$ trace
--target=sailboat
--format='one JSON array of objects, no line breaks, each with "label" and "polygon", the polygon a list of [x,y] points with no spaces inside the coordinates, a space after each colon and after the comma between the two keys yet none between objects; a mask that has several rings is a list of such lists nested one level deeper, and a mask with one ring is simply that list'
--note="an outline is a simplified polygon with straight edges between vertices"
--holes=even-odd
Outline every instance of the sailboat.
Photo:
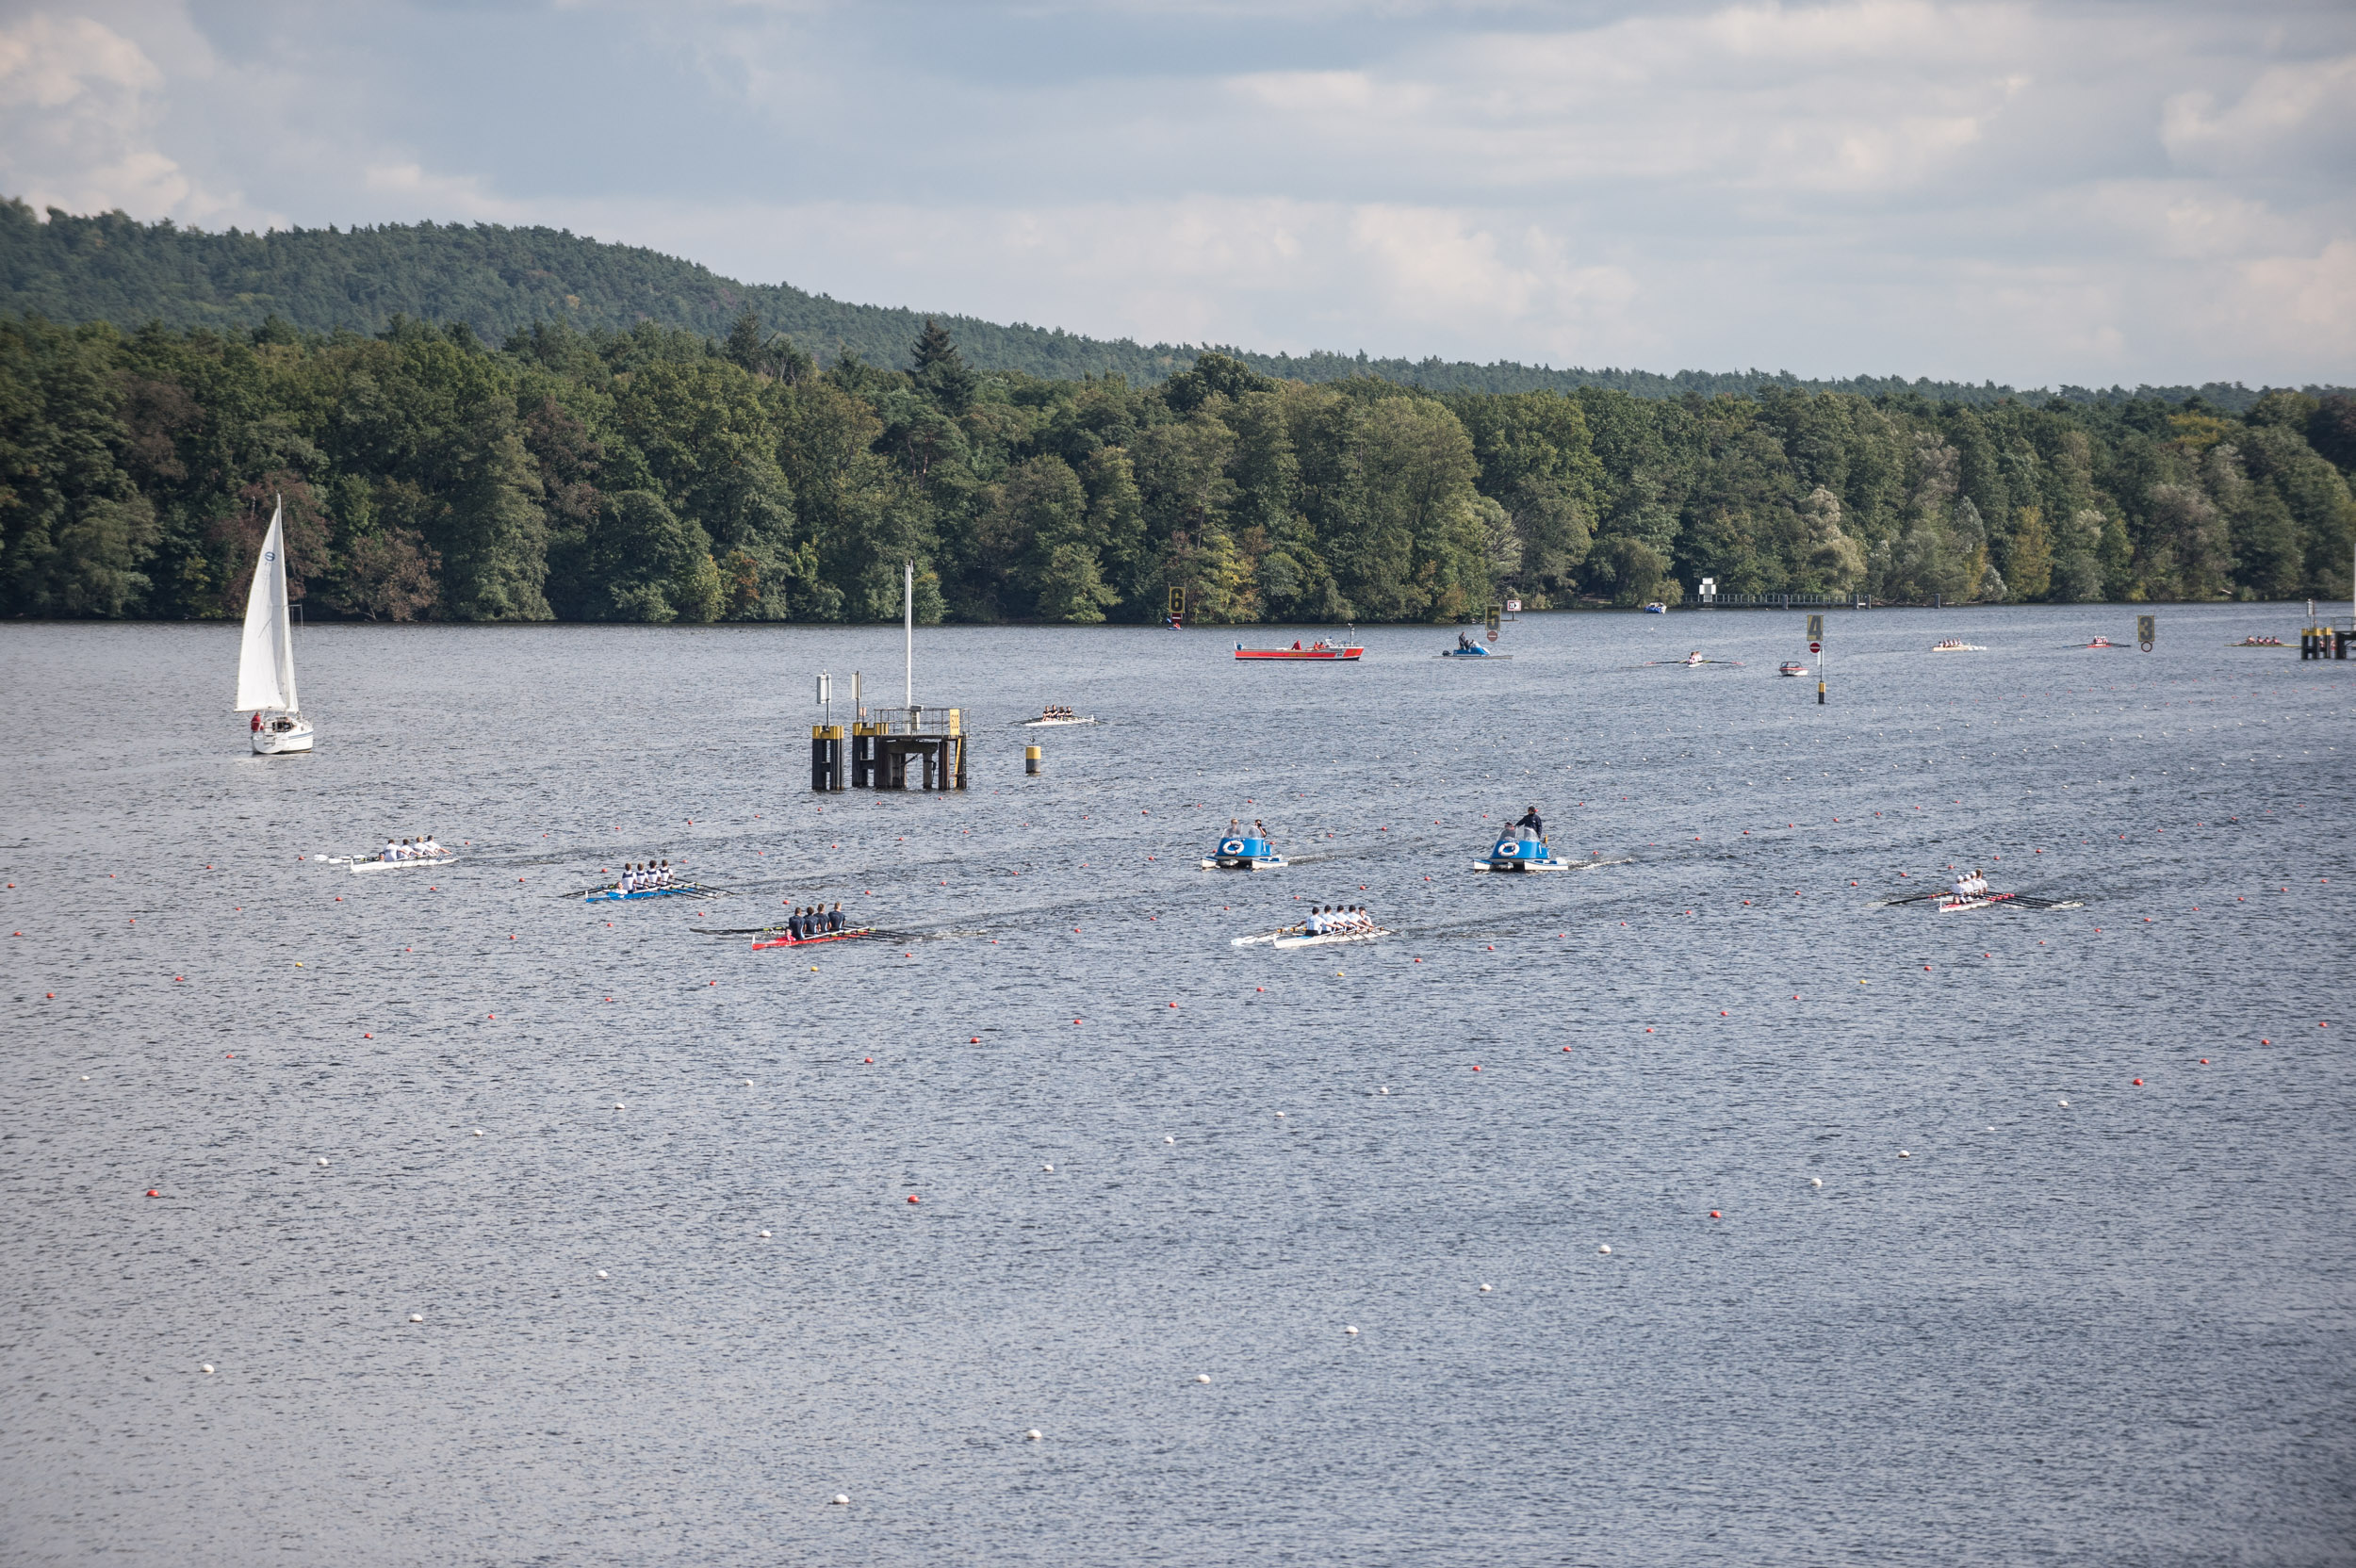
[{"label": "sailboat", "polygon": [[274,755],[312,751],[315,729],[301,714],[293,665],[286,567],[282,498],[278,503],[254,572],[244,622],[235,710],[254,713],[250,728],[252,747],[256,754]]}]

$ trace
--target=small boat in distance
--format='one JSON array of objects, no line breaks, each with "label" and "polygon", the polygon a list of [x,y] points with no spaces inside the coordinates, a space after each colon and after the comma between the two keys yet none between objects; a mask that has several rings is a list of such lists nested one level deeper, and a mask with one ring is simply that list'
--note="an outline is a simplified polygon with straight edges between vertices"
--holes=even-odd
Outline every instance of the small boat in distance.
[{"label": "small boat in distance", "polygon": [[1933,645],[1929,651],[1938,652],[1976,651],[1987,651],[1983,645],[1970,644],[1959,639],[1949,638]]},{"label": "small boat in distance", "polygon": [[1049,704],[1039,716],[1017,722],[1017,727],[1044,727],[1084,725],[1092,725],[1098,722],[1094,717],[1078,715],[1071,708]]},{"label": "small boat in distance", "polygon": [[1778,666],[1778,676],[1789,678],[1803,677],[1809,673],[1808,667],[1795,662],[1788,662]]},{"label": "small boat in distance", "polygon": [[254,712],[249,731],[253,752],[264,755],[308,753],[314,748],[315,730],[301,713],[293,666],[285,552],[282,498],[275,510],[256,564],[244,621],[235,710]]},{"label": "small boat in distance", "polygon": [[2237,644],[2227,645],[2227,646],[2281,648],[2287,645],[2279,637],[2251,635],[2247,637]]},{"label": "small boat in distance", "polygon": [[1644,612],[1665,614],[1668,608],[1664,602],[1656,601],[1645,604],[1643,608]]},{"label": "small boat in distance", "polygon": [[1234,655],[1236,660],[1280,660],[1323,662],[1357,662],[1365,651],[1363,646],[1346,643],[1336,644],[1324,639],[1318,639],[1305,645],[1297,641],[1288,648],[1249,648],[1237,643]]},{"label": "small boat in distance", "polygon": [[2110,649],[2116,645],[2103,636],[2097,636],[2082,646],[2088,649]]}]

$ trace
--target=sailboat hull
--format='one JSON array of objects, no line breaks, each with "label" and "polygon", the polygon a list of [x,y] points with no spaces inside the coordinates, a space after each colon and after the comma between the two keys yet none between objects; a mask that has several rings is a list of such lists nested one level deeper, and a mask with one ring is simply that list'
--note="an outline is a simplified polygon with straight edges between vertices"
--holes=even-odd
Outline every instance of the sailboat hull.
[{"label": "sailboat hull", "polygon": [[313,727],[299,722],[293,728],[283,730],[266,728],[253,732],[251,738],[254,752],[260,755],[286,755],[310,752],[313,748],[315,734]]}]

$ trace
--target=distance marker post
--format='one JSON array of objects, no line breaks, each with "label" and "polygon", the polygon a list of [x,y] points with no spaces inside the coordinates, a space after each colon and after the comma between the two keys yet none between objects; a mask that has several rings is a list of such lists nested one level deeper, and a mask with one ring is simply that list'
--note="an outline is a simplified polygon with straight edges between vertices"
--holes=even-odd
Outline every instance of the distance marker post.
[{"label": "distance marker post", "polygon": [[1821,612],[1809,614],[1807,619],[1807,629],[1810,652],[1819,657],[1818,704],[1824,706],[1826,702],[1826,690],[1822,652],[1822,645],[1824,630],[1824,618]]}]

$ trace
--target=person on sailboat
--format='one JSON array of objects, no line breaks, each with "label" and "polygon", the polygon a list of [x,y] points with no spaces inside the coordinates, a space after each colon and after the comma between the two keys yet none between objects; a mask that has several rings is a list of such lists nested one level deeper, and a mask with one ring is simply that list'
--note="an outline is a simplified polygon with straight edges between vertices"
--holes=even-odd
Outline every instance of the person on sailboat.
[{"label": "person on sailboat", "polygon": [[253,714],[250,728],[252,732],[258,733],[262,727],[261,713],[257,710]]}]

